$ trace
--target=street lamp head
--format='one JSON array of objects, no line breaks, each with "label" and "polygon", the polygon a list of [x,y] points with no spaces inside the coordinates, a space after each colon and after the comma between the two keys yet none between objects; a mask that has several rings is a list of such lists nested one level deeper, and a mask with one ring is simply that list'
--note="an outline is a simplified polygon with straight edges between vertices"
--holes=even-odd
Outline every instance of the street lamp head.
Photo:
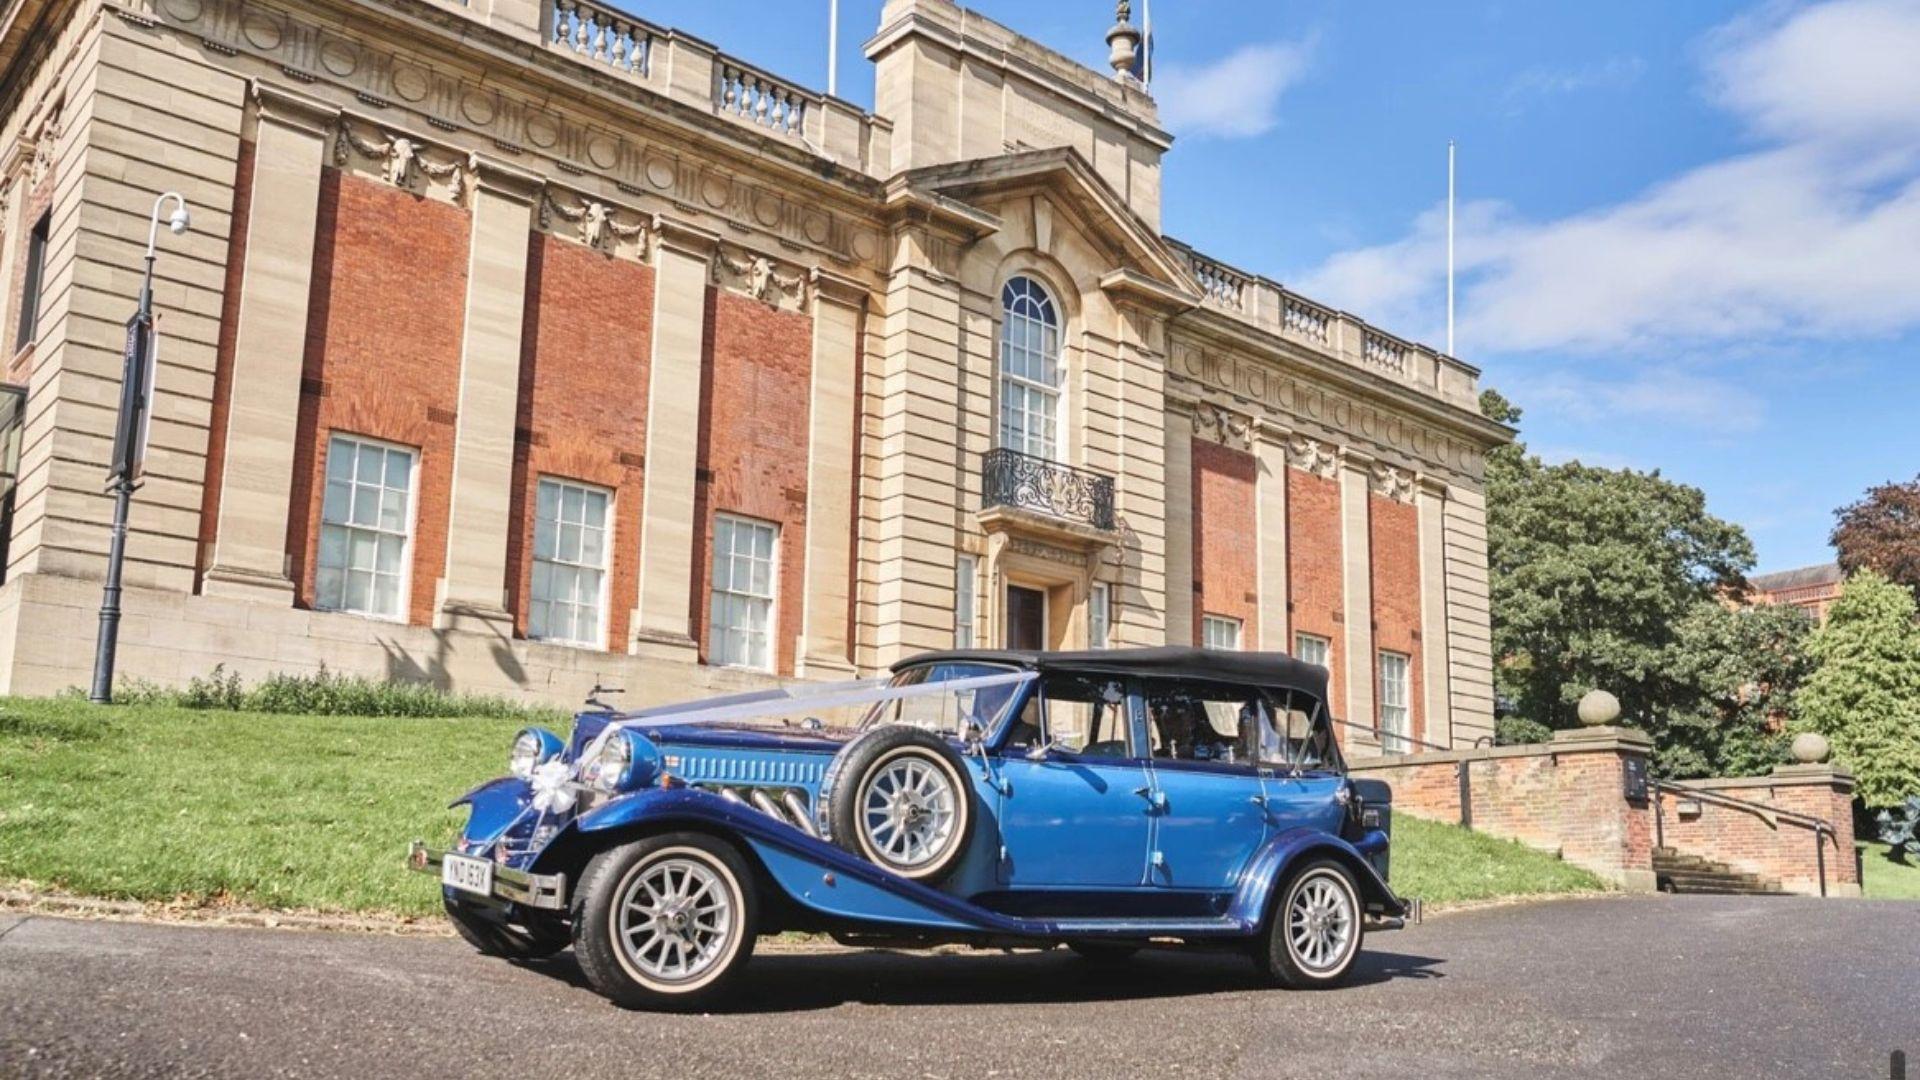
[{"label": "street lamp head", "polygon": [[176,235],[185,234],[191,227],[191,216],[187,207],[183,201],[169,218],[169,227],[172,233]]}]

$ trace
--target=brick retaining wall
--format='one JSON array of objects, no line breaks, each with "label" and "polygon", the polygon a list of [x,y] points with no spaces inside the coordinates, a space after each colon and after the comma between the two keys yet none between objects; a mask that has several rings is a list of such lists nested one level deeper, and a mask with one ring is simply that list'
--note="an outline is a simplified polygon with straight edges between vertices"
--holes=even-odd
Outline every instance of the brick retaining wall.
[{"label": "brick retaining wall", "polygon": [[1683,853],[1697,855],[1780,881],[1785,891],[1817,895],[1820,890],[1820,859],[1824,857],[1828,895],[1857,895],[1860,887],[1852,824],[1853,776],[1827,765],[1778,766],[1770,776],[1743,778],[1725,778],[1678,782],[1677,786],[1775,807],[1782,811],[1826,820],[1836,835],[1817,853],[1814,829],[1790,819],[1672,791],[1663,792],[1661,811],[1665,845]]}]

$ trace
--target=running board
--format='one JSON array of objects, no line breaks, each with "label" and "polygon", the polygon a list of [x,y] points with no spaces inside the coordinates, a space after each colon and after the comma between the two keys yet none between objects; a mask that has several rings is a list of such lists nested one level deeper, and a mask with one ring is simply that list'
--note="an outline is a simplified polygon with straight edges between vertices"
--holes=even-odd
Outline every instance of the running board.
[{"label": "running board", "polygon": [[1052,921],[1053,928],[1060,934],[1073,935],[1087,934],[1148,937],[1161,936],[1242,936],[1252,933],[1253,927],[1240,920],[1228,917],[1205,919],[1178,918],[1166,919],[1139,918],[1117,919],[1061,919]]}]

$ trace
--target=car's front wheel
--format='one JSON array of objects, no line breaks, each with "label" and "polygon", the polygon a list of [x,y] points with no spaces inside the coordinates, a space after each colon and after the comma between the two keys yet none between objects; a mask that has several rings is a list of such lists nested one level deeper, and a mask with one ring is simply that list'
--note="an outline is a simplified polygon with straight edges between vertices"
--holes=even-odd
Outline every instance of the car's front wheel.
[{"label": "car's front wheel", "polygon": [[751,871],[741,853],[722,840],[700,833],[674,833],[651,837],[602,852],[587,864],[577,891],[573,934],[576,956],[592,987],[624,1008],[699,1009],[724,995],[750,957],[754,946],[757,908]]},{"label": "car's front wheel", "polygon": [[1362,908],[1354,879],[1346,868],[1335,860],[1316,860],[1301,866],[1284,882],[1264,940],[1255,950],[1255,961],[1263,974],[1276,983],[1294,989],[1314,989],[1335,986],[1344,981],[1359,953],[1364,932]]}]

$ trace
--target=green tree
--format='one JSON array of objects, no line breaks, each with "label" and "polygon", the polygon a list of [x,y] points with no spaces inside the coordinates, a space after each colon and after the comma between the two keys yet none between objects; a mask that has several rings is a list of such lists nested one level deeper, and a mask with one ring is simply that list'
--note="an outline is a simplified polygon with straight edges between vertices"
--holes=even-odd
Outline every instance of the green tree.
[{"label": "green tree", "polygon": [[1856,796],[1870,808],[1896,807],[1907,795],[1920,793],[1920,626],[1916,626],[1916,603],[1911,591],[1868,569],[1851,576],[1829,611],[1827,623],[1813,634],[1808,650],[1817,666],[1796,699],[1800,725],[1825,735],[1831,741],[1835,761],[1853,772],[1857,780]]},{"label": "green tree", "polygon": [[[1773,750],[1754,719],[1767,704],[1742,704],[1740,695],[1763,680],[1789,694],[1798,680],[1798,665],[1738,657],[1758,639],[1792,635],[1778,615],[1735,617],[1725,602],[1741,594],[1754,551],[1743,530],[1708,513],[1703,492],[1650,472],[1596,468],[1578,462],[1549,466],[1517,444],[1488,455],[1487,480],[1491,610],[1497,693],[1515,715],[1553,728],[1572,726],[1579,697],[1598,686],[1618,695],[1625,721],[1655,738],[1658,765],[1666,774],[1700,775],[1736,761],[1751,769]],[[1490,391],[1481,401],[1483,414],[1506,423],[1518,423],[1520,410]],[[1732,737],[1740,747],[1721,746]]]},{"label": "green tree", "polygon": [[1759,775],[1786,761],[1796,694],[1813,669],[1807,645],[1814,626],[1804,611],[1790,606],[1734,607],[1716,602],[1701,602],[1679,623],[1673,655],[1673,679],[1697,695],[1693,702],[1678,702],[1666,718],[1661,750],[1663,770],[1674,777]]}]

